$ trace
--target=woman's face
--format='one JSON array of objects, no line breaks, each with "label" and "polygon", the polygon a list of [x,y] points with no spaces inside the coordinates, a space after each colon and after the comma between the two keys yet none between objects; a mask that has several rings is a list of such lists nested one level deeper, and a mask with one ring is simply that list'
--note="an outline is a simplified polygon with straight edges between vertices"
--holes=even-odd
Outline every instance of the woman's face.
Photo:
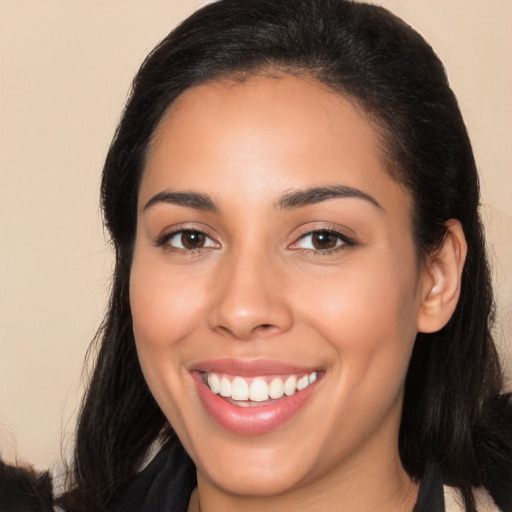
[{"label": "woman's face", "polygon": [[140,187],[138,221],[130,288],[135,339],[142,369],[153,395],[196,464],[199,478],[231,493],[267,495],[305,486],[342,472],[346,476],[383,459],[398,462],[397,441],[405,376],[416,332],[425,280],[416,258],[411,231],[411,201],[408,193],[388,176],[379,152],[379,139],[367,118],[350,102],[315,81],[283,75],[279,77],[255,77],[242,84],[226,81],[197,86],[184,92],[166,114],[155,134]]}]

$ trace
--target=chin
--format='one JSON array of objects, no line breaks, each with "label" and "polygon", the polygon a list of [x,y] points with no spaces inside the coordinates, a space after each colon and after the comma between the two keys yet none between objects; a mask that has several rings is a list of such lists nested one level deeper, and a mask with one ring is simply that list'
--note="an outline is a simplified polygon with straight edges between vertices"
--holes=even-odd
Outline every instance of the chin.
[{"label": "chin", "polygon": [[[258,467],[241,467],[238,465],[229,465],[227,468],[224,464],[208,472],[205,476],[208,479],[218,488],[229,494],[245,496],[275,496],[284,493],[300,486],[304,483],[305,475],[301,475],[297,470],[291,472],[289,468],[275,467],[270,467],[262,464]],[[198,468],[198,473],[201,474],[202,470]]]},{"label": "chin", "polygon": [[287,432],[288,440],[283,442],[283,437],[276,432],[248,439],[227,440],[217,439],[212,441],[208,446],[200,445],[190,451],[198,471],[198,479],[203,478],[211,482],[215,487],[233,495],[262,496],[273,496],[282,494],[310,483],[319,477],[318,471],[320,467],[326,468],[316,458],[313,452],[306,449],[307,445],[297,450],[299,440],[296,432]]}]

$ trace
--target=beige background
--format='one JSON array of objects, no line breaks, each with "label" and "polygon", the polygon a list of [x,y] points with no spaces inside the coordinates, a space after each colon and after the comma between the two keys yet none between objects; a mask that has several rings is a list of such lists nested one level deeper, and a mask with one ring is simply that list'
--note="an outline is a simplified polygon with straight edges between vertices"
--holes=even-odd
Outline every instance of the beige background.
[{"label": "beige background", "polygon": [[[80,394],[82,364],[86,349],[100,323],[107,294],[111,264],[109,248],[105,243],[98,208],[98,186],[102,164],[132,77],[144,56],[174,25],[203,2],[185,0],[0,0],[0,450],[6,459],[30,461],[40,467],[60,465],[61,448],[66,453],[72,443],[72,431]],[[510,340],[501,347],[507,361],[512,361],[510,341],[512,336],[512,144],[511,131],[512,117],[512,0],[382,0],[378,2],[402,16],[429,40],[445,63],[468,125],[483,179],[485,215],[489,220],[500,303],[500,336]]]}]

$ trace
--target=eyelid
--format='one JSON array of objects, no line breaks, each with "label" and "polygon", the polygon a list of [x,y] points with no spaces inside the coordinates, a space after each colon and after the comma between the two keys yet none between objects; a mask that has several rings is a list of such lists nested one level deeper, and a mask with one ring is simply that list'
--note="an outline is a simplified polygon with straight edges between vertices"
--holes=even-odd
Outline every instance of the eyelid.
[{"label": "eyelid", "polygon": [[[156,237],[154,244],[158,247],[168,245],[168,249],[178,251],[191,252],[195,250],[219,248],[221,245],[211,233],[207,229],[193,225],[184,225],[174,226]],[[169,241],[174,237],[185,232],[196,232],[202,234],[212,241],[214,245],[210,245],[206,247],[195,249],[188,249],[176,247],[169,244]]]},{"label": "eyelid", "polygon": [[[319,225],[319,226],[304,228],[295,238],[293,243],[288,246],[293,250],[309,251],[318,254],[327,254],[341,250],[356,245],[356,241],[352,237],[347,235],[343,230],[335,228],[331,226],[325,226]],[[311,248],[304,248],[298,247],[299,242],[317,233],[327,233],[338,238],[342,243],[332,248],[323,249]]]}]

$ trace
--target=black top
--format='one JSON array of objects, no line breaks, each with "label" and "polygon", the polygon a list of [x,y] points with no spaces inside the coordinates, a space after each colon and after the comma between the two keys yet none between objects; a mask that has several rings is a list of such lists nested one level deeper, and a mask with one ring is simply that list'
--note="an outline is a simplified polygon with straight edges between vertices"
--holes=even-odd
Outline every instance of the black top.
[{"label": "black top", "polygon": [[[169,446],[165,446],[129,486],[119,501],[112,507],[111,512],[187,512],[188,506],[191,494],[197,483],[195,467],[192,461],[183,448],[180,442],[176,440]],[[430,463],[427,467],[419,489],[418,500],[412,512],[445,512],[443,485],[441,474],[436,464]]]},{"label": "black top", "polygon": [[425,468],[425,472],[421,481],[416,504],[412,512],[445,512],[443,481],[440,469],[434,462],[429,462]]},{"label": "black top", "polygon": [[138,475],[115,505],[111,508],[112,512],[187,512],[191,494],[197,483],[195,466],[179,441],[175,440],[170,445],[164,446],[145,469]]}]

